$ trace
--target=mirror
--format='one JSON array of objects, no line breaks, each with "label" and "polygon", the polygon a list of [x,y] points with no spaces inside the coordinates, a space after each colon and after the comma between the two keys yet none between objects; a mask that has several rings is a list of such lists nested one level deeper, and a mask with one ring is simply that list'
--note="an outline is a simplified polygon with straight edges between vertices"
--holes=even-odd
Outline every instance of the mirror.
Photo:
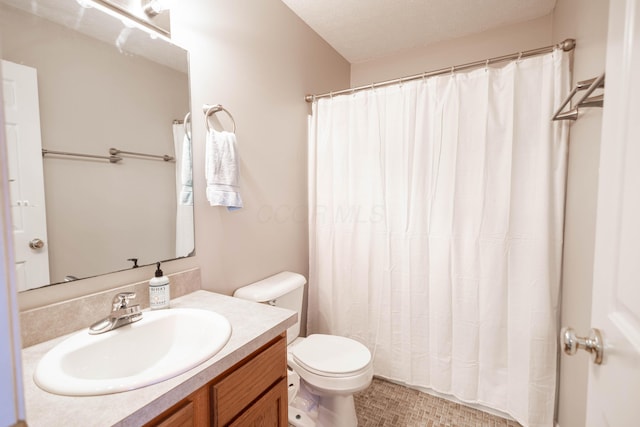
[{"label": "mirror", "polygon": [[186,51],[172,44],[166,37],[136,26],[129,20],[85,0],[0,0],[0,39],[2,56],[3,89],[17,276],[20,290],[109,273],[134,267],[153,263],[193,255],[194,243],[190,142],[182,122],[189,111],[188,60]]}]

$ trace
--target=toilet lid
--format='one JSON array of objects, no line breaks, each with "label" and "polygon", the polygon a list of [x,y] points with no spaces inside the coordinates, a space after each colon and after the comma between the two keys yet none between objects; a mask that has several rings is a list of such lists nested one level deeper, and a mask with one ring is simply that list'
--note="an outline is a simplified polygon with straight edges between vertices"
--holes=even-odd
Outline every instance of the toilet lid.
[{"label": "toilet lid", "polygon": [[292,348],[291,353],[297,363],[309,371],[322,375],[350,374],[361,370],[367,367],[371,360],[371,355],[368,349],[362,344],[354,340],[347,338],[338,336],[318,334],[313,334],[308,337]]}]

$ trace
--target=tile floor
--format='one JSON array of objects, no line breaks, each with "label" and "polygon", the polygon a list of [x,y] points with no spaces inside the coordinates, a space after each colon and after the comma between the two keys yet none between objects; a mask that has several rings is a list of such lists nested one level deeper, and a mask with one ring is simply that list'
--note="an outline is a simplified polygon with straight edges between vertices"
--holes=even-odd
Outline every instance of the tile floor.
[{"label": "tile floor", "polygon": [[355,395],[355,404],[360,427],[521,427],[519,423],[508,420],[424,393],[374,377],[371,387]]}]

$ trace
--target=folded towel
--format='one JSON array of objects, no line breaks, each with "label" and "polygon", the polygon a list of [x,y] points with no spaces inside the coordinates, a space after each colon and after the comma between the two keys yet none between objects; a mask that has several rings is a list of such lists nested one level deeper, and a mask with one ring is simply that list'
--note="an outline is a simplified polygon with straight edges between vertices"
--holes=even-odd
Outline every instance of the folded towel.
[{"label": "folded towel", "polygon": [[181,188],[179,196],[179,204],[184,205],[193,205],[193,191],[192,168],[191,141],[185,133],[182,144],[181,166],[179,171],[180,175]]},{"label": "folded towel", "polygon": [[234,210],[243,207],[243,203],[239,190],[239,170],[238,159],[236,149],[236,138],[234,133],[225,131],[219,132],[211,128],[207,135],[205,150],[205,175],[207,184],[206,193],[207,198],[211,206],[226,206],[230,210]]}]

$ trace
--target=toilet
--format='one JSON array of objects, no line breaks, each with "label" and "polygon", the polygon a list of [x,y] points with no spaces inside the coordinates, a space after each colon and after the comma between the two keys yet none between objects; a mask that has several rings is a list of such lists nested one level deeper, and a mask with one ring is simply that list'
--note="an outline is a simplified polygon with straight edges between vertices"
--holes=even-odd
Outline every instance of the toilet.
[{"label": "toilet", "polygon": [[[366,388],[372,383],[373,369],[371,353],[363,344],[345,337],[321,334],[314,334],[305,338],[299,337],[301,325],[297,322],[287,330],[287,351],[289,395],[289,424],[298,427],[357,427],[357,422],[353,394]],[[233,293],[235,297],[280,307],[296,311],[300,317],[306,280],[302,275],[291,272],[283,272],[238,289]]]}]

